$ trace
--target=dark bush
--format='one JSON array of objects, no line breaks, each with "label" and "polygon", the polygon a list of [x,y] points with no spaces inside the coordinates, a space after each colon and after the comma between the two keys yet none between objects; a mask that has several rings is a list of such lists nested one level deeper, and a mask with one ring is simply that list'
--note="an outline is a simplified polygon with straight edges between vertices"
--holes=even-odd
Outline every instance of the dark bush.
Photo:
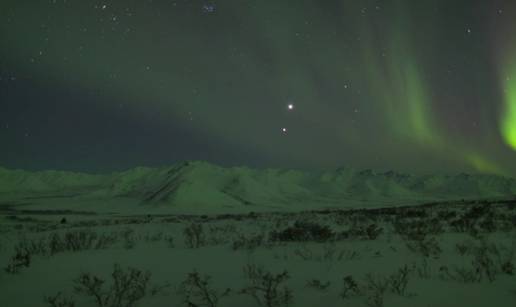
[{"label": "dark bush", "polygon": [[420,240],[410,240],[406,242],[406,247],[413,252],[420,254],[425,257],[431,257],[438,258],[442,251],[438,241],[433,237],[427,238]]},{"label": "dark bush", "polygon": [[318,279],[312,279],[308,281],[306,285],[307,287],[315,289],[319,291],[326,291],[329,287],[331,283],[328,281],[324,283]]},{"label": "dark bush", "polygon": [[232,290],[228,288],[223,292],[219,293],[219,292],[211,288],[211,278],[208,276],[201,277],[197,271],[189,273],[187,279],[181,283],[178,293],[183,297],[183,303],[187,306],[191,307],[198,306],[217,307],[220,299],[230,294]]},{"label": "dark bush", "polygon": [[264,244],[264,236],[261,234],[247,236],[240,234],[233,242],[232,246],[233,250],[241,250],[239,249],[253,250],[259,247]]},{"label": "dark bush", "polygon": [[117,240],[117,234],[103,234],[99,235],[95,232],[90,230],[71,230],[73,231],[68,231],[63,234],[56,232],[49,235],[48,240],[48,247],[51,255],[66,251],[80,251],[90,249],[104,249],[114,244]]},{"label": "dark bush", "polygon": [[450,220],[457,217],[457,213],[453,211],[440,211],[438,214],[438,218],[441,220]]},{"label": "dark bush", "polygon": [[401,268],[398,269],[397,272],[393,273],[389,278],[390,286],[392,292],[401,296],[405,296],[406,294],[406,289],[408,285],[409,279],[409,275],[411,271],[407,265],[406,265]]},{"label": "dark bush", "polygon": [[22,249],[18,249],[15,255],[11,257],[10,261],[5,270],[7,273],[14,274],[18,273],[21,268],[27,268],[30,266],[31,260],[31,254],[26,250]]},{"label": "dark bush", "polygon": [[349,275],[343,278],[343,288],[340,295],[343,298],[348,298],[352,296],[360,295],[361,293],[359,286],[355,280],[351,275]]},{"label": "dark bush", "polygon": [[44,297],[44,302],[51,307],[75,307],[75,303],[73,299],[69,298],[63,297],[61,292],[60,292],[53,296],[48,296]]},{"label": "dark bush", "polygon": [[270,237],[272,241],[312,241],[323,242],[335,238],[335,233],[331,229],[331,228],[325,225],[320,225],[316,223],[296,221],[293,226],[287,228],[281,231],[275,231],[271,232]]},{"label": "dark bush", "polygon": [[260,306],[272,307],[287,306],[292,302],[293,298],[291,290],[287,287],[280,288],[280,286],[290,278],[287,271],[277,274],[270,273],[255,265],[248,265],[244,267],[244,275],[249,280],[250,284],[241,290],[241,294],[247,294],[253,297]]},{"label": "dark bush", "polygon": [[185,245],[189,248],[198,248],[204,245],[206,240],[205,241],[205,236],[202,224],[194,223],[192,223],[183,230],[184,239]]},{"label": "dark bush", "polygon": [[81,274],[75,281],[75,293],[84,294],[93,298],[99,307],[132,307],[135,303],[143,298],[146,294],[148,283],[150,279],[150,273],[141,271],[134,268],[128,268],[124,270],[116,263],[111,275],[112,279],[112,284],[109,288],[104,287],[105,280],[99,277],[86,273]]},{"label": "dark bush", "polygon": [[366,228],[367,238],[370,240],[375,240],[383,231],[383,229],[378,227],[376,224],[371,224]]}]

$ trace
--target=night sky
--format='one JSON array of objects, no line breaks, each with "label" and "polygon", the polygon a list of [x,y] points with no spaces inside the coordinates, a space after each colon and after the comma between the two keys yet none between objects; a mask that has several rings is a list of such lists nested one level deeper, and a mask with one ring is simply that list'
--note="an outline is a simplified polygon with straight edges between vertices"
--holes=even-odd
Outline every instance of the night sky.
[{"label": "night sky", "polygon": [[93,172],[118,170],[138,166],[163,166],[186,160],[205,160],[225,166],[275,167],[311,169],[325,169],[345,166],[417,173],[477,172],[516,176],[516,1],[470,0],[367,1],[353,0],[228,0],[212,1],[190,0],[47,0],[37,1],[1,0],[0,5],[0,165],[11,168],[76,170]]}]

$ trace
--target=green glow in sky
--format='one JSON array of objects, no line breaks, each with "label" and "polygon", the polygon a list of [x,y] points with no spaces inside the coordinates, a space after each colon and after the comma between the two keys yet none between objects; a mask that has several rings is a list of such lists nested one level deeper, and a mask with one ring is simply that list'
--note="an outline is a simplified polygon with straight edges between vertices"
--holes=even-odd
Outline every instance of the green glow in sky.
[{"label": "green glow in sky", "polygon": [[[384,115],[385,125],[396,137],[421,144],[426,147],[437,147],[441,142],[438,126],[434,123],[432,107],[432,98],[430,94],[430,87],[424,79],[424,66],[417,57],[417,53],[411,40],[410,21],[406,16],[399,16],[386,33],[382,33],[381,37],[371,33],[375,30],[364,24],[365,37],[364,50],[364,64],[373,96]],[[379,44],[388,46],[383,53],[379,54],[376,49]],[[401,9],[398,14],[403,15]]]},{"label": "green glow in sky", "polygon": [[504,98],[504,102],[501,116],[500,121],[500,127],[502,135],[507,145],[511,147],[514,150],[516,150],[516,69],[515,65],[507,65],[513,69],[507,73],[503,83]]},{"label": "green glow in sky", "polygon": [[[249,164],[265,166],[328,168],[349,165],[359,168],[386,168],[426,172],[462,170],[495,173],[508,167],[516,175],[513,153],[516,148],[516,69],[514,52],[493,44],[493,37],[506,33],[501,42],[511,43],[515,27],[497,23],[496,32],[490,32],[491,16],[478,17],[463,1],[356,0],[338,1],[295,1],[291,2],[230,0],[217,3],[216,12],[205,12],[201,0],[176,1],[156,0],[150,2],[113,0],[104,8],[94,1],[38,2],[28,7],[19,1],[8,0],[0,2],[0,34],[2,38],[0,80],[0,101],[9,105],[0,111],[0,138],[14,154],[0,156],[7,164],[24,166],[42,157],[52,157],[64,152],[62,159],[46,158],[37,167],[54,167],[54,160],[67,161],[68,167],[83,163],[76,156],[88,150],[107,167],[127,156],[126,166],[169,163],[188,158],[228,164]],[[516,10],[501,7],[494,10],[490,1],[479,3],[478,11],[496,13],[495,22],[516,20]],[[493,48],[506,52],[492,61]],[[296,106],[291,112],[285,108],[290,102]],[[69,145],[70,140],[76,140],[77,146]]]},{"label": "green glow in sky", "polygon": [[501,137],[507,146],[514,151],[516,150],[516,57],[515,53],[516,49],[516,43],[514,39],[514,34],[508,29],[513,29],[516,25],[513,18],[504,21],[499,28],[495,36],[496,40],[496,61],[498,65],[498,74],[499,88],[501,92],[499,111],[498,125]]},{"label": "green glow in sky", "polygon": [[465,153],[464,155],[466,159],[476,171],[483,173],[495,174],[500,175],[507,175],[507,172],[503,170],[494,162],[487,159],[478,153],[471,152],[469,153]]}]

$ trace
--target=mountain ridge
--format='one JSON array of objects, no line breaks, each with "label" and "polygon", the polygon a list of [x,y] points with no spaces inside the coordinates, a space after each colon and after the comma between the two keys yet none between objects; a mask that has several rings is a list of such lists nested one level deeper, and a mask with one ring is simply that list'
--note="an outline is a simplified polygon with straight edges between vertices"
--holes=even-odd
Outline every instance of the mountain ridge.
[{"label": "mountain ridge", "polygon": [[412,175],[394,171],[378,172],[371,170],[358,170],[342,167],[332,171],[306,171],[291,169],[256,169],[245,167],[223,167],[203,161],[187,161],[169,166],[157,168],[139,167],[120,172],[115,172],[108,174],[89,174],[73,172],[53,171],[32,172],[0,168],[0,195],[41,195],[65,193],[84,197],[105,199],[114,198],[126,198],[133,199],[142,205],[165,205],[175,207],[215,208],[220,207],[270,206],[275,207],[342,205],[352,201],[376,203],[417,202],[469,199],[512,197],[516,194],[516,179],[493,175],[473,174],[441,175]]}]

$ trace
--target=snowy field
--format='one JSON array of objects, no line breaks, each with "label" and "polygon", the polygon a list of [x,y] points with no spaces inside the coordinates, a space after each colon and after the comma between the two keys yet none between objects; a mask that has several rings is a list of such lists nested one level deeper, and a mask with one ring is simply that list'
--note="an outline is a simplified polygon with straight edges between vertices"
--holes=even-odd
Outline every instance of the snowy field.
[{"label": "snowy field", "polygon": [[31,211],[24,207],[3,205],[0,214],[0,305],[8,307],[31,306],[118,306],[210,306],[233,307],[252,306],[380,306],[405,307],[488,306],[516,306],[516,202],[460,201],[409,207],[392,207],[383,209],[307,211],[299,212],[191,215],[171,214],[118,214],[43,210]]}]

